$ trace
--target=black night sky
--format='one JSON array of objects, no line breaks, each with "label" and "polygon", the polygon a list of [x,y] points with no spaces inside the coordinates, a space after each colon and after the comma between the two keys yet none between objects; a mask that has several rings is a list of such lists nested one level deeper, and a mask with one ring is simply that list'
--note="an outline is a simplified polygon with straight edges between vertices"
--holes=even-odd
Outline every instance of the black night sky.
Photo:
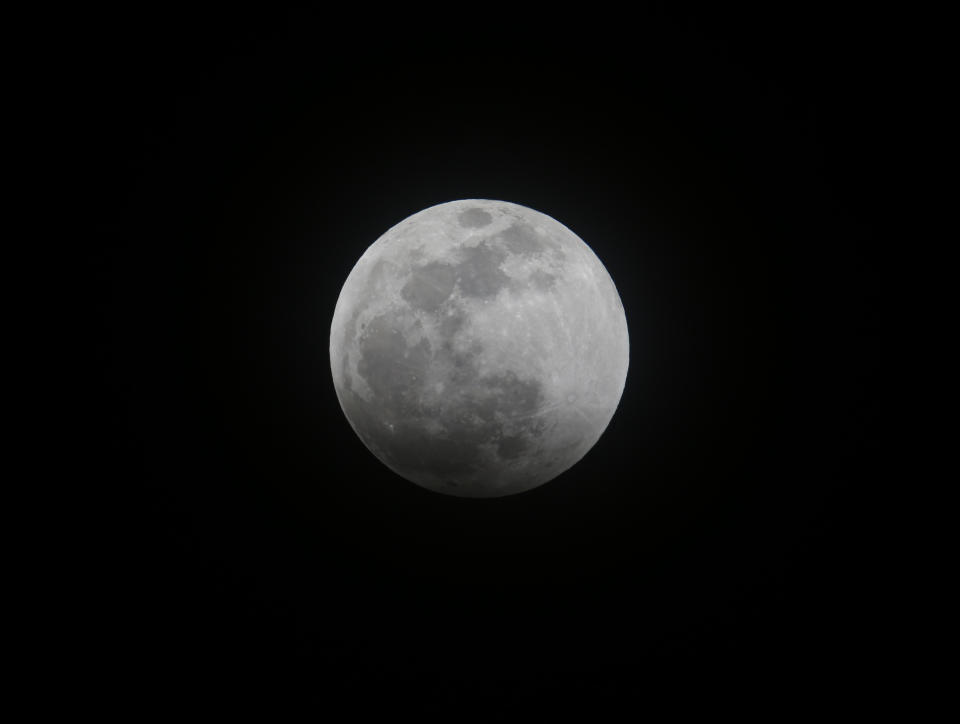
[{"label": "black night sky", "polygon": [[[874,461],[874,254],[882,169],[875,152],[886,51],[866,19],[810,12],[553,17],[547,22],[492,7],[423,21],[336,16],[325,12],[209,15],[140,12],[82,17],[79,127],[96,225],[91,251],[98,308],[91,330],[97,471],[107,496],[94,527],[103,546],[84,583],[91,616],[79,623],[108,700],[152,709],[304,702],[320,713],[341,704],[471,712],[488,708],[639,705],[663,677],[730,678],[733,696],[849,694],[857,691],[878,651],[871,589],[877,544],[870,514]],[[580,464],[542,488],[509,499],[465,500],[431,494],[395,476],[366,451],[340,411],[328,366],[329,325],[341,285],[364,249],[393,224],[430,204],[470,197],[511,200],[549,214],[577,232],[606,264],[624,302],[631,338],[631,365],[621,406],[602,439]]]}]

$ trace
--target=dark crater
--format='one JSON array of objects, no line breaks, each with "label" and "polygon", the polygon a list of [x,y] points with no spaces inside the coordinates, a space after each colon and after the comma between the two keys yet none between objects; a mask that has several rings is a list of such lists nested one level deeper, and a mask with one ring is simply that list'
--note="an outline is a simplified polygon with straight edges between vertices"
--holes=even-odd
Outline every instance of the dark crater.
[{"label": "dark crater", "polygon": [[544,291],[551,289],[556,283],[556,277],[553,275],[538,269],[533,272],[530,276],[530,282],[537,290]]},{"label": "dark crater", "polygon": [[384,408],[383,412],[393,420],[416,412],[419,407],[420,392],[431,357],[431,347],[428,340],[423,339],[415,346],[409,347],[401,331],[396,326],[397,320],[391,315],[382,315],[372,319],[360,341],[360,358],[357,366],[358,372],[365,380]]},{"label": "dark crater", "polygon": [[489,213],[479,208],[470,208],[460,213],[458,217],[458,221],[460,225],[466,228],[481,228],[491,223],[492,217]]},{"label": "dark crater", "polygon": [[409,279],[401,290],[401,295],[412,307],[429,312],[436,311],[452,293],[457,279],[457,273],[452,265],[440,262],[431,262],[425,265],[414,268]]},{"label": "dark crater", "polygon": [[480,298],[492,298],[509,283],[509,278],[499,267],[506,257],[505,252],[492,248],[483,242],[475,247],[467,247],[463,249],[463,260],[456,265],[457,279],[459,283],[461,292],[466,296]]},{"label": "dark crater", "polygon": [[504,244],[511,252],[519,254],[534,254],[544,250],[544,245],[539,236],[533,228],[525,224],[518,222],[512,225],[502,232],[500,236]]},{"label": "dark crater", "polygon": [[497,452],[498,456],[504,459],[517,459],[529,446],[527,442],[524,438],[518,436],[502,437],[497,446]]}]

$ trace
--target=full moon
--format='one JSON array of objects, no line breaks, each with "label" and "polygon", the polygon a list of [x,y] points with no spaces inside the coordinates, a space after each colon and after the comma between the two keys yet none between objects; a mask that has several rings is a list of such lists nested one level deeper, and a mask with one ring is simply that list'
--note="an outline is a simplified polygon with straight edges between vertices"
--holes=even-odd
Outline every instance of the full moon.
[{"label": "full moon", "polygon": [[607,428],[623,393],[629,361],[629,341],[625,314],[617,289],[602,262],[575,233],[549,216],[518,204],[493,200],[459,200],[428,207],[393,226],[365,251],[346,279],[335,307],[330,334],[330,359],[335,390],[347,420],[364,444],[381,462],[403,478],[435,492],[462,497],[500,497],[527,491],[555,478],[583,458]]}]

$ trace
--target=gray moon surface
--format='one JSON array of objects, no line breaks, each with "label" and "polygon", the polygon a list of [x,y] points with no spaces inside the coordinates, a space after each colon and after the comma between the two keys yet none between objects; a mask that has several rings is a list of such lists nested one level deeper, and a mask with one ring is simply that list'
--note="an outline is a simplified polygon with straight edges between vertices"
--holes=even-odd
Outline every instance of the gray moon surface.
[{"label": "gray moon surface", "polygon": [[604,265],[582,239],[549,215],[506,201],[473,199],[443,203],[417,212],[385,232],[360,258],[344,283],[334,311],[330,336],[330,358],[334,386],[346,419],[369,450],[384,464],[405,479],[438,493],[466,497],[498,497],[524,492],[548,482],[578,462],[597,442],[615,413],[625,385],[629,361],[627,321],[618,292]]}]

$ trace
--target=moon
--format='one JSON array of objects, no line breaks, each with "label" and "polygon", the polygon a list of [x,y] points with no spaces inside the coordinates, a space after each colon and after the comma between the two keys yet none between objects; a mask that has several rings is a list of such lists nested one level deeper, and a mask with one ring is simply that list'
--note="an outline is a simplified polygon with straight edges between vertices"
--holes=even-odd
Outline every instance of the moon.
[{"label": "moon", "polygon": [[544,213],[507,201],[472,199],[439,204],[417,212],[388,230],[361,256],[344,283],[335,308],[330,333],[330,360],[335,391],[345,416],[363,443],[382,463],[406,480],[438,493],[473,498],[501,497],[527,491],[550,481],[574,465],[595,445],[613,417],[624,389],[629,361],[629,337],[623,305],[609,273],[593,251],[574,232]]}]

